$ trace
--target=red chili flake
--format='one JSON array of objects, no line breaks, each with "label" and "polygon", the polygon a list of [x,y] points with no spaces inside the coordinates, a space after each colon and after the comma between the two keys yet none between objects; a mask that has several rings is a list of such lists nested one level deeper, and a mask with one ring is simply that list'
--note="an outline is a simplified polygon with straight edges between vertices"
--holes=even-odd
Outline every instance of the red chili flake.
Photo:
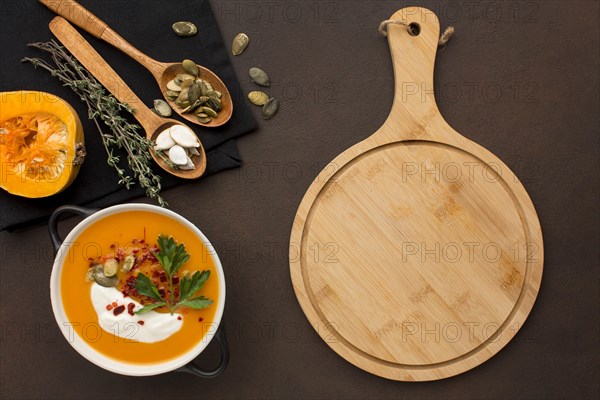
[{"label": "red chili flake", "polygon": [[125,306],[123,305],[121,305],[115,308],[114,307],[113,314],[116,316],[120,314],[125,311]]},{"label": "red chili flake", "polygon": [[115,307],[119,306],[117,305],[119,304],[115,301],[116,302],[112,302],[112,306]]},{"label": "red chili flake", "polygon": [[144,325],[144,321],[142,320],[136,322],[140,325]]},{"label": "red chili flake", "polygon": [[175,276],[172,278],[173,284],[178,284],[179,282],[179,277],[177,276]]},{"label": "red chili flake", "polygon": [[145,239],[142,239],[138,242],[144,244],[145,243]]},{"label": "red chili flake", "polygon": [[137,254],[139,252],[139,248],[138,247],[134,247],[136,248],[133,248],[132,252],[133,254]]},{"label": "red chili flake", "polygon": [[203,318],[201,317],[197,320],[200,322],[204,321],[203,320]]},{"label": "red chili flake", "polygon": [[134,315],[134,311],[133,310],[135,306],[135,304],[133,303],[129,303],[127,307],[128,313],[132,316]]},{"label": "red chili flake", "polygon": [[164,271],[160,273],[160,281],[162,282],[166,282],[167,278],[166,279],[166,275]]},{"label": "red chili flake", "polygon": [[110,304],[109,303],[106,307],[107,310],[109,311],[113,309],[113,306]]},{"label": "red chili flake", "polygon": [[160,295],[160,296],[164,298],[166,294],[166,292],[164,288],[159,288],[158,291]]},{"label": "red chili flake", "polygon": [[110,248],[113,249],[115,248],[115,244],[114,243],[110,245]]},{"label": "red chili flake", "polygon": [[138,240],[134,238],[132,241],[133,244],[135,244],[139,241]]},{"label": "red chili flake", "polygon": [[177,317],[178,320],[182,320],[182,317],[180,316]]}]

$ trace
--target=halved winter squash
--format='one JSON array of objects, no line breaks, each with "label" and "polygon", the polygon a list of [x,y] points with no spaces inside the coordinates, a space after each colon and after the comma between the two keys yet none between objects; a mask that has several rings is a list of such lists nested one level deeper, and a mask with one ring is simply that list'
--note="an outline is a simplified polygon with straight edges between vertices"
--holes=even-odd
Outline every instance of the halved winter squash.
[{"label": "halved winter squash", "polygon": [[13,194],[30,198],[46,197],[61,192],[73,182],[85,157],[83,129],[79,117],[71,106],[59,97],[48,93],[32,91],[0,92],[0,187]]}]

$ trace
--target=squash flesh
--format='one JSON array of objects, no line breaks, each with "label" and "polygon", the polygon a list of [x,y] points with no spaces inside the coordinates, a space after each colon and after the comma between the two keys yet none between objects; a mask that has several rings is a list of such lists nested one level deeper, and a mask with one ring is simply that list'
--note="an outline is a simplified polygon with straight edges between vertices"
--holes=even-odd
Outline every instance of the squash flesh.
[{"label": "squash flesh", "polygon": [[0,99],[0,158],[1,164],[0,187],[15,195],[32,198],[46,197],[60,192],[70,185],[76,176],[84,154],[83,150],[83,132],[80,120],[72,108],[60,98],[45,92],[18,92],[2,93]]}]

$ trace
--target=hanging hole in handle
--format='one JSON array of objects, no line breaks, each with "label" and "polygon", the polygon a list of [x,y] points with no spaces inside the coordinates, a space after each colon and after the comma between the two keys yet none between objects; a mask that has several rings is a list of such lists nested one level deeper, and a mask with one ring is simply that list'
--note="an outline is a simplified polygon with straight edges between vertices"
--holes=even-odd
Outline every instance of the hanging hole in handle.
[{"label": "hanging hole in handle", "polygon": [[408,25],[408,31],[411,36],[417,36],[420,34],[421,30],[420,24],[413,22]]}]

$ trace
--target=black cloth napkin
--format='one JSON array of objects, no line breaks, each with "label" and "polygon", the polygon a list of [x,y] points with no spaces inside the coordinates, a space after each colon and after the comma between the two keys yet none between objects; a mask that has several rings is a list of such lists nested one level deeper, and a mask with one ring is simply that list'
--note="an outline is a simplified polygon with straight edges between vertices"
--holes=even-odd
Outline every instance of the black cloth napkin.
[{"label": "black cloth napkin", "polygon": [[[207,152],[207,169],[206,176],[242,165],[234,138],[256,129],[257,123],[248,106],[230,61],[228,48],[222,39],[216,19],[208,1],[100,1],[82,0],[81,4],[88,9],[140,50],[159,61],[174,62],[189,58],[214,71],[227,85],[234,103],[234,112],[230,121],[222,127],[209,129],[198,126],[190,126],[199,136]],[[19,62],[24,56],[48,58],[46,53],[25,46],[29,43],[54,39],[47,26],[55,15],[35,0],[0,2],[0,91],[35,90],[53,93],[63,98],[76,109],[84,126],[87,157],[74,183],[61,194],[42,199],[28,199],[11,195],[0,189],[0,231],[20,229],[45,222],[52,211],[61,205],[70,204],[103,207],[145,195],[139,186],[129,191],[118,185],[117,173],[106,164],[106,154],[96,127],[87,117],[87,109],[76,95],[45,71],[35,69],[31,64]],[[126,55],[86,33],[81,32],[147,105],[151,105],[153,99],[162,98],[159,87],[149,72]],[[187,38],[176,37],[170,26],[176,21],[192,21],[198,28],[198,35]],[[178,179],[155,167],[162,178],[163,190],[189,181]]]}]

